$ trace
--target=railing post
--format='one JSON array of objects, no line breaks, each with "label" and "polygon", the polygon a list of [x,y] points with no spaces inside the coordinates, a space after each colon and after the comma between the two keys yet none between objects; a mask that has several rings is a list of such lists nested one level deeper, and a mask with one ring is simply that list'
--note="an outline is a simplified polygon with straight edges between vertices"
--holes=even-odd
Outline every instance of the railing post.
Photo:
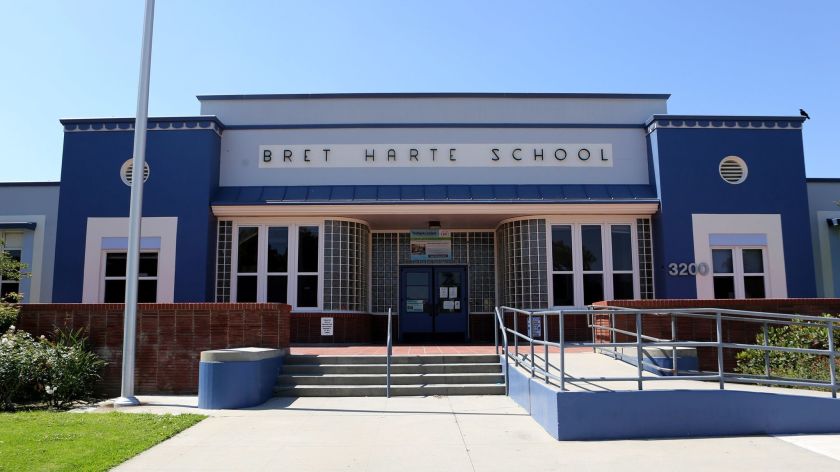
[{"label": "railing post", "polygon": [[638,378],[637,382],[638,390],[643,390],[643,361],[642,316],[641,312],[637,312],[636,316],[637,360],[637,370]]},{"label": "railing post", "polygon": [[514,351],[515,365],[518,367],[520,363],[519,356],[519,352],[518,319],[518,312],[512,312],[513,316],[513,320],[514,340]]},{"label": "railing post", "polygon": [[588,312],[587,317],[587,323],[591,328],[591,338],[593,345],[592,350],[593,348],[593,353],[597,353],[597,349],[595,345],[596,339],[595,319],[594,314],[589,314]]},{"label": "railing post", "polygon": [[565,392],[565,351],[564,347],[565,343],[564,326],[564,314],[562,310],[559,313],[559,339],[558,343],[560,346],[560,356],[559,360],[560,374],[560,390]]},{"label": "railing post", "polygon": [[[764,352],[765,376],[769,379],[771,374],[770,357],[770,353],[767,349]],[[765,321],[763,324],[763,346],[768,347],[768,325]]]},{"label": "railing post", "polygon": [[545,382],[549,384],[549,370],[550,366],[549,359],[548,333],[547,314],[543,313],[543,323],[542,330],[544,345],[545,372]]},{"label": "railing post", "polygon": [[830,318],[827,322],[828,328],[828,342],[829,352],[830,374],[832,398],[837,398],[837,390],[836,367],[836,358],[834,338],[834,320]]},{"label": "railing post", "polygon": [[386,397],[390,399],[391,387],[391,367],[392,345],[392,309],[388,308],[387,331],[386,361]]},{"label": "railing post", "polygon": [[[672,371],[674,376],[678,376],[678,354],[676,344],[672,348]],[[677,331],[676,316],[672,312],[671,317],[671,341],[677,343]]]},{"label": "railing post", "polygon": [[[615,321],[615,313],[611,313],[607,316],[609,316],[611,330],[610,331],[610,335],[611,343],[614,344],[616,343],[616,332],[614,331],[617,327]],[[617,346],[612,346],[614,359],[618,359],[618,354],[617,350],[618,350]]]},{"label": "railing post", "polygon": [[719,380],[719,387],[722,391],[724,388],[724,368],[723,351],[722,320],[722,316],[720,312],[716,312],[716,322],[717,344],[717,356]]},{"label": "railing post", "polygon": [[528,312],[528,321],[527,325],[529,343],[530,357],[530,375],[532,379],[535,375],[535,359],[534,352],[533,331],[533,327],[532,312]]},{"label": "railing post", "polygon": [[494,335],[495,351],[496,355],[499,355],[499,341],[498,337],[499,331],[499,324],[498,317],[494,312]]}]

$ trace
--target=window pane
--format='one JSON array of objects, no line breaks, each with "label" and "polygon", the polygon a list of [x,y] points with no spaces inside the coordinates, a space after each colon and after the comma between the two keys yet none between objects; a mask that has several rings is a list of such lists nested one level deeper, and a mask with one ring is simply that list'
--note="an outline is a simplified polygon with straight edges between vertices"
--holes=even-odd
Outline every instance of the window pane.
[{"label": "window pane", "polygon": [[316,307],[317,305],[318,277],[314,275],[306,275],[302,276],[298,276],[297,303],[297,307]]},{"label": "window pane", "polygon": [[573,271],[572,252],[572,239],[571,226],[552,226],[552,244],[553,266],[553,271]]},{"label": "window pane", "polygon": [[237,291],[236,302],[256,302],[257,296],[257,276],[237,276]]},{"label": "window pane", "polygon": [[237,271],[244,273],[253,273],[257,272],[258,247],[258,227],[239,227],[238,252],[238,256]]},{"label": "window pane", "polygon": [[730,276],[714,276],[714,295],[715,299],[735,299],[734,277]]},{"label": "window pane", "polygon": [[288,268],[288,227],[272,227],[268,229],[268,272],[287,272]]},{"label": "window pane", "polygon": [[157,287],[157,280],[140,280],[138,283],[138,303],[156,303],[157,301],[156,297]]},{"label": "window pane", "polygon": [[125,287],[126,283],[124,279],[122,280],[105,280],[104,301],[106,303],[124,303],[125,291]]},{"label": "window pane", "polygon": [[106,253],[105,272],[105,276],[110,277],[125,277],[127,272],[126,270],[127,258],[126,253]]},{"label": "window pane", "polygon": [[318,272],[318,232],[319,228],[315,226],[299,227],[298,258],[298,272]]},{"label": "window pane", "polygon": [[631,229],[630,225],[613,225],[611,228],[612,251],[613,265],[613,270],[620,271],[628,271],[632,270],[632,250]]},{"label": "window pane", "polygon": [[[0,287],[0,300],[6,300],[8,296],[12,293],[19,293],[19,283],[4,282]],[[7,301],[16,301],[10,299]]]},{"label": "window pane", "polygon": [[144,277],[156,277],[158,269],[158,253],[141,253],[139,260],[139,276]]},{"label": "window pane", "polygon": [[613,299],[617,300],[634,299],[633,274],[613,274]]},{"label": "window pane", "polygon": [[603,301],[603,274],[583,274],[584,296],[584,304],[589,305],[595,302]]},{"label": "window pane", "polygon": [[267,302],[272,303],[287,303],[287,294],[288,276],[268,276],[267,281]]},{"label": "window pane", "polygon": [[7,253],[9,258],[17,262],[21,262],[21,250],[6,250],[5,252]]},{"label": "window pane", "polygon": [[598,271],[602,270],[602,252],[601,229],[601,225],[585,225],[581,227],[582,242],[583,270],[588,271]]},{"label": "window pane", "polygon": [[745,276],[744,280],[745,298],[766,298],[765,289],[765,276]]},{"label": "window pane", "polygon": [[743,261],[744,273],[764,273],[763,260],[763,253],[762,249],[743,249],[742,253]]},{"label": "window pane", "polygon": [[574,291],[573,274],[553,274],[553,306],[574,306]]},{"label": "window pane", "polygon": [[734,273],[733,264],[732,249],[712,249],[713,261],[713,269],[714,273]]}]

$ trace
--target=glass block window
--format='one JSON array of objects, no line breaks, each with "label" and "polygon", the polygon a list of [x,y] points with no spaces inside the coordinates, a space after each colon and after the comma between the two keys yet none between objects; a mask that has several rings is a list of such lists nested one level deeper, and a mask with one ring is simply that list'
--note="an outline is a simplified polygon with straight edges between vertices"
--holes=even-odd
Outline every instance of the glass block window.
[{"label": "glass block window", "polygon": [[[494,307],[496,297],[495,276],[494,233],[489,231],[477,231],[473,232],[452,232],[452,259],[447,261],[438,261],[431,264],[444,265],[468,265],[469,296],[469,308],[471,313],[491,313]],[[410,261],[410,234],[406,232],[377,232],[372,234],[371,257],[371,308],[373,313],[386,313],[389,308],[397,309],[399,305],[399,269],[401,265],[430,265],[428,261]]]},{"label": "glass block window", "polygon": [[217,227],[217,244],[216,267],[216,287],[215,302],[230,302],[230,296],[231,259],[232,251],[232,221],[219,221]]},{"label": "glass block window", "polygon": [[326,220],[324,226],[324,310],[342,310],[363,311],[367,310],[368,274],[368,243],[370,235],[369,227],[362,223],[339,220]]},{"label": "glass block window", "polygon": [[649,218],[642,218],[636,220],[638,248],[639,268],[639,281],[640,287],[639,294],[641,299],[654,299],[653,261],[651,223]]},{"label": "glass block window", "polygon": [[503,224],[497,230],[499,276],[502,305],[525,309],[548,308],[548,296],[546,232],[546,221],[542,219],[527,219],[514,221]]}]

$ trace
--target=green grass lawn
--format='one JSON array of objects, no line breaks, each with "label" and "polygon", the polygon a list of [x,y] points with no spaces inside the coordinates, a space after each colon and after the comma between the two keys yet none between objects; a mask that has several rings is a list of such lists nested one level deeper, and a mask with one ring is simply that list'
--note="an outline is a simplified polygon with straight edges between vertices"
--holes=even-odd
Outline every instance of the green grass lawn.
[{"label": "green grass lawn", "polygon": [[38,411],[34,412],[0,413],[0,471],[36,471],[104,471],[123,462],[131,457],[201,421],[206,416],[189,414],[177,415],[163,415],[116,413],[77,413]]}]

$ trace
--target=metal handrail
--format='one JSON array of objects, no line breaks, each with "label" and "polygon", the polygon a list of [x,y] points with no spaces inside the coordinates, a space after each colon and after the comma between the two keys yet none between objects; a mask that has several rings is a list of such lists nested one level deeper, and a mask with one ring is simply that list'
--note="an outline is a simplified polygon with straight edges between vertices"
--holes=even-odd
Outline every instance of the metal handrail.
[{"label": "metal handrail", "polygon": [[[577,381],[636,381],[638,390],[642,390],[645,380],[707,380],[718,381],[720,389],[725,389],[725,382],[830,388],[833,397],[837,398],[838,385],[836,364],[837,354],[833,333],[840,323],[840,318],[708,308],[660,309],[637,309],[618,307],[588,307],[584,309],[552,310],[526,310],[503,306],[495,308],[496,320],[496,353],[499,347],[498,331],[502,333],[505,345],[504,350],[506,365],[509,357],[513,357],[516,365],[520,365],[534,377],[543,377],[548,384],[552,380],[559,382],[561,390],[565,390],[566,379]],[[635,348],[638,361],[636,377],[572,377],[565,372],[565,351],[567,347],[616,348],[622,347]],[[771,377],[769,357],[770,352],[783,352],[829,356],[829,381]],[[828,349],[795,348],[770,345],[768,339],[768,324],[787,326],[820,326],[828,331]],[[712,373],[697,372],[691,375],[678,375],[677,347],[715,347],[717,352],[717,370]],[[724,372],[723,349],[755,350],[764,352],[765,372],[764,377]],[[676,321],[678,317],[711,319],[715,321],[715,341],[678,341],[676,335]],[[723,320],[762,324],[763,344],[751,344],[723,341]],[[670,371],[674,375],[661,377],[644,377],[644,351],[646,347],[672,348],[672,368],[657,368],[661,372]],[[548,329],[548,316],[559,316],[559,343],[533,338],[532,332],[525,334],[518,330],[517,315],[526,315],[529,319],[528,326],[533,326],[532,319],[536,316],[542,316],[544,339]],[[588,328],[592,329],[593,337],[592,342],[566,342],[564,334],[564,316],[587,316]],[[671,339],[662,339],[642,334],[643,315],[671,316]],[[615,328],[615,316],[634,316],[636,332]],[[549,363],[548,352],[550,346],[559,348],[560,355],[559,367]],[[595,330],[608,331],[610,342],[596,342]],[[609,326],[597,325],[594,315],[610,315]],[[518,349],[519,339],[529,343],[529,353],[520,356]],[[516,351],[512,356],[507,348],[507,334],[512,334]],[[535,346],[544,346],[543,365],[538,365]],[[504,317],[505,312],[513,313],[513,328],[505,326]],[[626,342],[616,342],[616,333],[636,339]],[[560,376],[549,371],[552,367],[560,371]]]},{"label": "metal handrail", "polygon": [[[509,394],[509,372],[508,349],[508,340],[506,331],[502,330],[503,347],[504,357],[504,369],[505,391],[505,395]],[[498,306],[495,309],[495,319],[494,323],[496,327],[494,331],[496,354],[499,355],[499,338],[498,340],[499,326],[504,327],[504,321],[501,315]]]},{"label": "metal handrail", "polygon": [[391,368],[392,346],[392,309],[389,307],[387,317],[387,324],[386,347],[386,397],[390,399],[391,393]]}]

